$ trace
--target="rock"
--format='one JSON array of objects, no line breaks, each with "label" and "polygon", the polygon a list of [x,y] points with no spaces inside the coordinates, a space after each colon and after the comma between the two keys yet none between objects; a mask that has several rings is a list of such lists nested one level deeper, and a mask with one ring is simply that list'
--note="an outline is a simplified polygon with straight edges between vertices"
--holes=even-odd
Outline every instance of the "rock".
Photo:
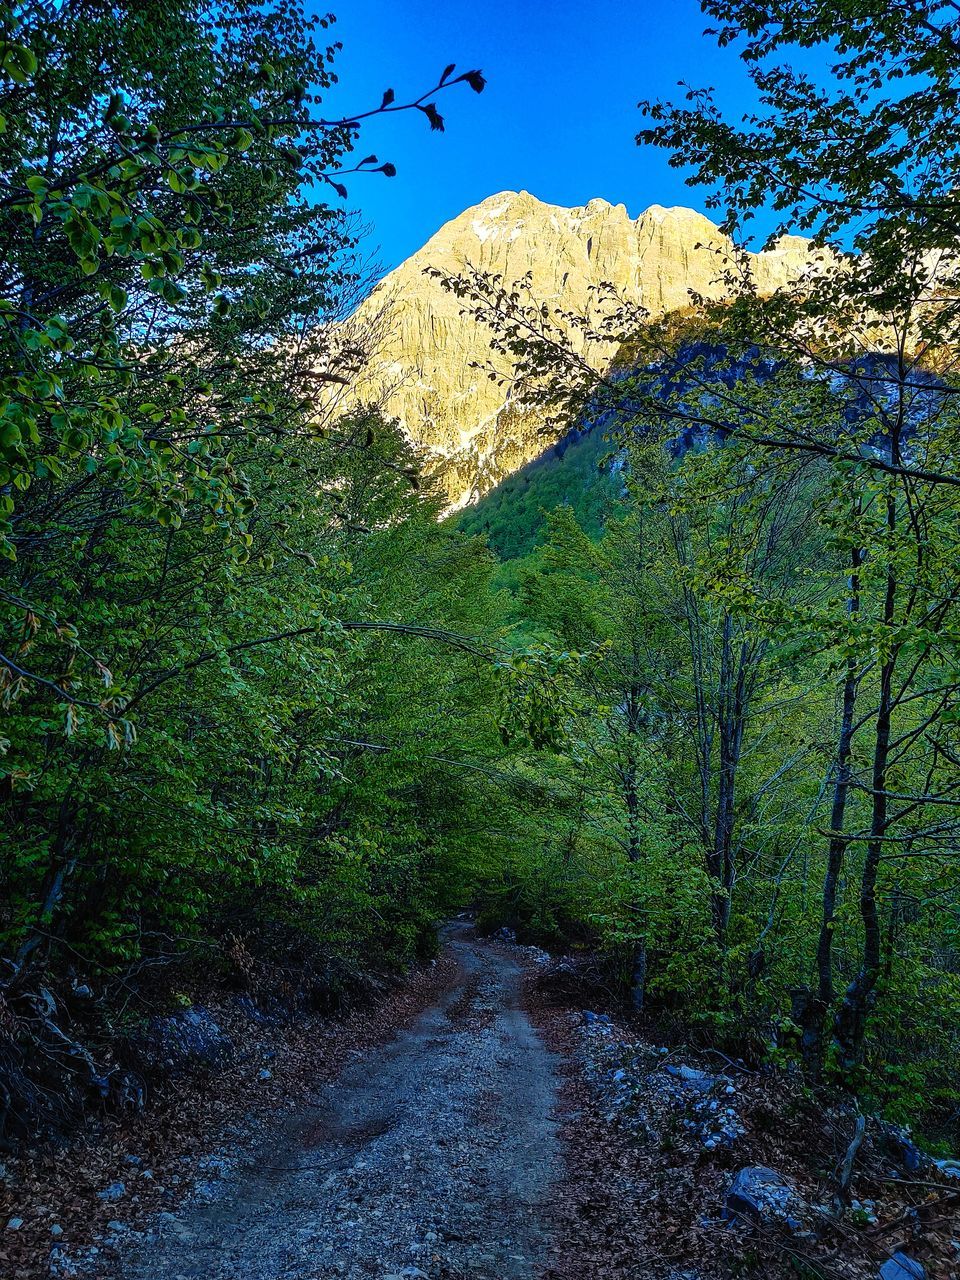
[{"label": "rock", "polygon": [[112,1095],[114,1101],[122,1110],[140,1110],[145,1104],[145,1087],[143,1079],[134,1072],[122,1070],[112,1072],[109,1082],[109,1091]]},{"label": "rock", "polygon": [[775,1170],[762,1166],[747,1166],[737,1173],[726,1195],[723,1212],[724,1219],[748,1218],[756,1222],[773,1219],[784,1221],[789,1217],[788,1211],[794,1199],[793,1189]]},{"label": "rock", "polygon": [[7,1224],[7,1229],[13,1231],[18,1231],[24,1224],[24,1219],[19,1217],[12,1217]]},{"label": "rock", "polygon": [[698,1088],[702,1092],[706,1093],[713,1089],[720,1078],[685,1065],[676,1066],[668,1065],[665,1069],[668,1074]]},{"label": "rock", "polygon": [[909,1129],[880,1123],[879,1128],[882,1142],[888,1153],[900,1168],[910,1173],[918,1172],[929,1163],[929,1157],[925,1156],[913,1141]]},{"label": "rock", "polygon": [[158,1072],[164,1069],[175,1072],[197,1066],[218,1067],[230,1057],[234,1050],[233,1041],[221,1028],[209,1011],[201,1007],[192,1007],[173,1015],[153,1020],[145,1034],[128,1042],[127,1050],[141,1068],[151,1072]]},{"label": "rock", "polygon": [[262,1068],[258,1073],[258,1080],[263,1081],[268,1081],[273,1078],[272,1073],[268,1068]]},{"label": "rock", "polygon": [[[581,207],[567,208],[546,204],[527,192],[506,191],[491,196],[447,223],[417,252],[374,287],[342,332],[344,340],[372,347],[372,356],[348,394],[352,403],[381,404],[386,415],[398,418],[407,436],[433,458],[452,508],[459,508],[544,451],[544,412],[517,404],[510,387],[511,357],[490,350],[490,330],[473,315],[469,300],[458,298],[425,272],[428,267],[450,274],[464,273],[468,264],[482,272],[501,273],[508,287],[530,273],[530,298],[570,313],[587,312],[600,284],[613,282],[627,303],[641,306],[653,319],[690,305],[690,290],[718,299],[731,243],[708,218],[690,209],[651,206],[634,221],[623,206],[596,199]],[[786,235],[769,251],[747,255],[758,290],[765,295],[801,274],[811,258],[810,241]],[[616,343],[588,342],[574,324],[563,325],[570,344],[597,371],[608,368],[617,350]],[[505,384],[484,376],[488,365],[505,378]]]},{"label": "rock", "polygon": [[97,1193],[100,1200],[107,1202],[114,1202],[120,1200],[125,1193],[126,1189],[124,1182],[115,1182]]},{"label": "rock", "polygon": [[63,1235],[63,1229],[61,1225],[57,1224],[53,1224],[50,1229],[50,1235],[57,1239]]},{"label": "rock", "polygon": [[923,1158],[922,1154],[915,1144],[909,1141],[904,1143],[903,1150],[903,1164],[905,1169],[909,1172],[917,1172],[922,1168],[923,1162]]},{"label": "rock", "polygon": [[926,1270],[918,1261],[901,1252],[896,1252],[889,1260],[882,1265],[879,1275],[881,1280],[926,1280]]}]

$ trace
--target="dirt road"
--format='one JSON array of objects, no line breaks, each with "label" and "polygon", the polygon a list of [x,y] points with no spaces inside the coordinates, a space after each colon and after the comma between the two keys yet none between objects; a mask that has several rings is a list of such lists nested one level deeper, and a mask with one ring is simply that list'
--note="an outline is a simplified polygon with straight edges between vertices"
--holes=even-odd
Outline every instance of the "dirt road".
[{"label": "dirt road", "polygon": [[445,940],[460,964],[455,987],[392,1043],[352,1066],[318,1095],[316,1107],[296,1114],[255,1153],[216,1184],[215,1190],[162,1217],[151,1240],[123,1259],[118,1275],[124,1280],[323,1280],[329,1277],[412,1277],[526,1280],[537,1275],[546,1258],[545,1205],[559,1162],[552,1113],[555,1101],[554,1061],[519,1006],[521,968],[505,951],[477,939],[468,924],[449,926]]}]

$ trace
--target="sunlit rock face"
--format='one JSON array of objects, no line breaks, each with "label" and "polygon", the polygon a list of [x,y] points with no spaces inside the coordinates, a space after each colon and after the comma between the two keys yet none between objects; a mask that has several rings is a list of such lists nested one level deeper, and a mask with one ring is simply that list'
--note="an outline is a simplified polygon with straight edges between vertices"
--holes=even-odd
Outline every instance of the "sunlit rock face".
[{"label": "sunlit rock face", "polygon": [[[375,333],[373,360],[352,393],[359,401],[379,403],[433,459],[453,509],[466,505],[541,452],[551,441],[538,414],[515,404],[508,385],[499,385],[474,365],[488,365],[509,376],[510,358],[490,352],[490,331],[466,310],[469,304],[449,293],[425,269],[454,274],[469,268],[500,275],[509,284],[529,275],[531,297],[556,308],[581,313],[587,309],[594,286],[612,283],[624,300],[642,306],[652,317],[691,305],[691,292],[708,297],[720,297],[719,277],[729,242],[708,219],[689,209],[652,206],[634,221],[623,206],[596,199],[572,209],[545,204],[526,192],[504,192],[486,199],[442,227],[427,244],[377,285],[354,318]],[[785,236],[773,250],[750,256],[753,279],[765,294],[799,275],[809,261],[807,241]],[[568,337],[595,369],[603,369],[616,353],[610,343],[586,344],[575,327]]]}]

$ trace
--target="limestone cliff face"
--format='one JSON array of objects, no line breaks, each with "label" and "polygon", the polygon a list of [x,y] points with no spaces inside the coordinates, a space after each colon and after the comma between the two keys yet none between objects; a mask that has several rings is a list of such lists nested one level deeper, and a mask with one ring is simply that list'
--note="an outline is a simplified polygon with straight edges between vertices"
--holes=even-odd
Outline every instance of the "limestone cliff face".
[{"label": "limestone cliff face", "polygon": [[[380,403],[434,459],[454,509],[471,501],[548,447],[536,416],[512,403],[509,391],[470,365],[489,363],[508,375],[509,360],[489,352],[489,330],[466,312],[465,304],[424,273],[428,267],[455,274],[468,267],[501,275],[508,284],[530,274],[532,297],[571,312],[584,310],[592,287],[607,281],[616,285],[622,296],[655,316],[690,305],[690,291],[716,298],[721,267],[716,251],[730,246],[710,220],[688,209],[653,206],[633,221],[623,206],[596,199],[581,207],[569,209],[545,204],[526,192],[502,192],[469,209],[440,229],[426,245],[376,286],[354,318],[376,332],[374,359],[353,393],[360,400]],[[800,273],[808,260],[807,241],[787,236],[773,250],[753,256],[753,274],[762,292],[770,292]],[[576,330],[570,335],[596,369],[603,368],[615,354],[608,343],[585,349]]]}]

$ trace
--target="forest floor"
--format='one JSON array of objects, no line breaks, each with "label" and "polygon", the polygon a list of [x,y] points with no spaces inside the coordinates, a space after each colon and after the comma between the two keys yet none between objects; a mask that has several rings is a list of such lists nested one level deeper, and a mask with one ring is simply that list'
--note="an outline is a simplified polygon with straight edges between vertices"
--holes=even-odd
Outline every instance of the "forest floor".
[{"label": "forest floor", "polygon": [[[536,950],[480,939],[466,920],[447,926],[441,958],[371,1010],[356,1012],[338,1023],[310,1022],[268,1050],[261,1046],[203,1091],[184,1089],[134,1119],[117,1122],[60,1153],[37,1155],[15,1172],[16,1197],[0,1206],[23,1224],[0,1232],[0,1275],[18,1280],[77,1277],[87,1280],[392,1280],[422,1277],[437,1280],[717,1280],[734,1274],[868,1280],[901,1248],[925,1260],[928,1280],[954,1277],[960,1188],[948,1179],[884,1190],[890,1162],[864,1146],[857,1190],[870,1210],[823,1224],[725,1220],[722,1207],[737,1169],[755,1164],[776,1167],[808,1208],[823,1197],[824,1176],[846,1145],[845,1115],[830,1115],[744,1068],[641,1041],[605,1016],[582,1011],[576,977],[565,992],[550,980],[571,972]],[[724,1125],[736,1136],[730,1143],[717,1136]]]}]

